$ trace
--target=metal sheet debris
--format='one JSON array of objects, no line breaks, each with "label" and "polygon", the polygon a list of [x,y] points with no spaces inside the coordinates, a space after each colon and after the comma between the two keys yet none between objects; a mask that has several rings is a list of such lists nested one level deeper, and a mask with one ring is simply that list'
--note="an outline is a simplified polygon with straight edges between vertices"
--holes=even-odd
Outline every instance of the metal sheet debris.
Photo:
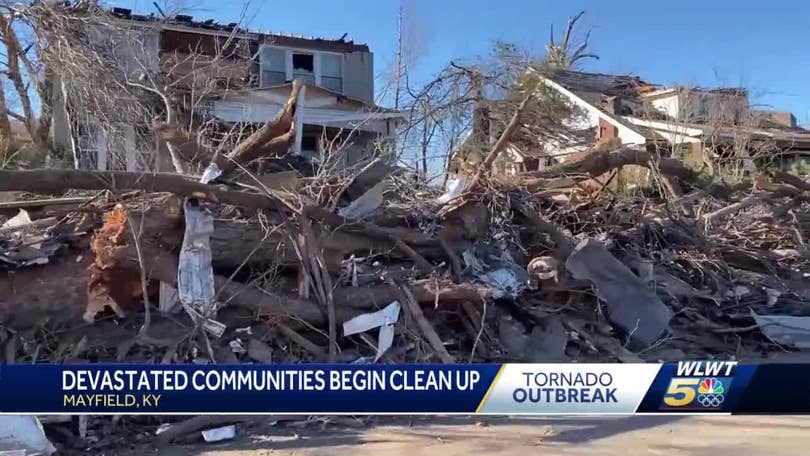
[{"label": "metal sheet debris", "polygon": [[338,214],[346,218],[355,220],[365,217],[373,212],[382,205],[385,185],[384,181],[380,181],[370,189],[353,201],[347,206],[339,210]]},{"label": "metal sheet debris", "polygon": [[399,301],[393,301],[386,307],[376,312],[363,314],[344,322],[343,329],[346,336],[368,331],[380,327],[377,351],[374,362],[378,361],[383,354],[393,345],[394,326],[398,319],[401,308]]},{"label": "metal sheet debris", "polygon": [[752,311],[752,315],[763,334],[771,340],[779,344],[800,349],[810,349],[810,317],[804,316],[774,315],[759,315]]},{"label": "metal sheet debris", "polygon": [[667,329],[672,312],[663,303],[653,290],[626,266],[615,257],[598,241],[588,238],[579,243],[566,261],[566,267],[576,279],[588,280],[592,282],[599,298],[606,303],[608,316],[612,322],[627,332],[630,338],[646,345],[653,344]]},{"label": "metal sheet debris", "polygon": [[218,166],[217,164],[212,162],[208,166],[204,171],[204,172],[199,181],[204,184],[208,184],[209,183],[218,177],[222,174],[222,170]]},{"label": "metal sheet debris", "polygon": [[215,294],[213,272],[211,265],[212,257],[209,239],[209,235],[213,232],[213,217],[203,209],[190,202],[186,202],[184,206],[186,222],[185,233],[179,259],[178,276],[178,294],[180,302],[184,305],[192,307],[206,318],[210,316],[212,304]]},{"label": "metal sheet debris", "polygon": [[24,450],[33,454],[41,454],[50,455],[56,452],[56,448],[52,444],[45,435],[44,431],[38,419],[33,416],[5,415],[0,417],[0,451]]},{"label": "metal sheet debris", "polygon": [[27,225],[31,223],[32,221],[28,212],[23,209],[19,209],[18,214],[8,220],[0,226],[0,227],[5,228],[13,228]]},{"label": "metal sheet debris", "polygon": [[231,425],[223,427],[205,430],[201,432],[203,437],[206,442],[211,443],[232,439],[236,437],[236,432],[235,425]]},{"label": "metal sheet debris", "polygon": [[528,286],[528,273],[521,268],[515,267],[504,267],[484,273],[478,276],[477,279],[493,288],[493,297],[497,299],[510,297],[515,298],[521,294]]},{"label": "metal sheet debris", "polygon": [[242,339],[237,338],[230,341],[229,343],[230,349],[231,347],[232,352],[238,354],[247,353],[247,351],[244,346],[244,345],[241,340]]},{"label": "metal sheet debris", "polygon": [[181,305],[177,289],[168,283],[161,281],[159,291],[159,311],[166,314],[176,313],[181,307]]},{"label": "metal sheet debris", "polygon": [[437,198],[436,202],[442,205],[459,196],[462,194],[466,185],[466,176],[460,175],[461,176],[453,177],[448,179],[445,187],[446,191],[444,194]]},{"label": "metal sheet debris", "polygon": [[[210,213],[191,200],[186,200],[184,204],[185,230],[179,258],[177,283],[178,287],[178,299],[196,323],[202,325],[211,332],[220,337],[225,326],[213,319],[216,312],[216,307],[214,302],[215,292],[210,236],[214,229],[213,218]],[[206,168],[199,182],[206,184],[220,176],[223,171],[213,162]]]},{"label": "metal sheet debris", "polygon": [[384,179],[392,171],[392,167],[383,160],[379,159],[374,159],[354,176],[351,183],[345,190],[344,195],[350,200],[356,200],[366,193]]}]

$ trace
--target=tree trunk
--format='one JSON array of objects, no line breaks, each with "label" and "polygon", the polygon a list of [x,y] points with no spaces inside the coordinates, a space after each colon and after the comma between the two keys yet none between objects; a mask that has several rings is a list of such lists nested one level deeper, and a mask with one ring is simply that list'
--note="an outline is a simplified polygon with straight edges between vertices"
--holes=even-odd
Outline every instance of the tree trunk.
[{"label": "tree trunk", "polygon": [[0,148],[0,154],[5,153],[12,140],[12,134],[11,125],[8,114],[8,108],[6,99],[5,90],[1,84],[0,86]]},{"label": "tree trunk", "polygon": [[19,171],[0,170],[0,191],[62,192],[68,189],[107,190],[118,192],[130,190],[143,190],[149,192],[170,192],[177,195],[249,208],[264,209],[276,209],[284,205],[266,195],[228,190],[218,186],[203,184],[177,174],[73,170],[41,170]]},{"label": "tree trunk", "polygon": [[92,260],[89,255],[84,255],[82,261],[76,262],[73,256],[57,263],[21,268],[12,272],[0,271],[0,324],[19,330],[30,328],[46,322],[57,325],[80,323],[87,306],[87,289],[89,277],[88,267]]}]

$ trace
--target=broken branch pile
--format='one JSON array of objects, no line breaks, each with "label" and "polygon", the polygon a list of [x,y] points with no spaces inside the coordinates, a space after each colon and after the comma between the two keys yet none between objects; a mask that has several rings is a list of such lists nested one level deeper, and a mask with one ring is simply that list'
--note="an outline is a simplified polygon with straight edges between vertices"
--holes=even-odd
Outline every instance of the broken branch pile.
[{"label": "broken branch pile", "polygon": [[[0,259],[8,271],[0,280],[0,319],[6,327],[6,356],[21,359],[137,359],[168,362],[275,362],[305,360],[405,362],[653,360],[723,356],[759,358],[772,352],[810,347],[810,325],[802,318],[808,315],[810,256],[807,249],[810,184],[798,177],[777,172],[733,185],[691,170],[677,160],[629,149],[594,151],[579,159],[503,181],[483,167],[466,184],[460,175],[446,196],[377,159],[362,168],[322,169],[309,178],[287,172],[254,176],[248,170],[253,159],[281,156],[294,133],[296,90],[279,116],[229,153],[215,155],[203,181],[180,175],[66,170],[0,171],[0,191],[59,192],[71,189],[103,191],[59,216],[32,220],[24,210],[0,227]],[[599,179],[624,166],[645,166],[660,190],[641,189],[634,195],[618,195]],[[103,328],[118,320],[116,348],[110,349],[109,334],[80,350],[64,335],[77,328]],[[190,226],[190,209],[201,216]]]}]

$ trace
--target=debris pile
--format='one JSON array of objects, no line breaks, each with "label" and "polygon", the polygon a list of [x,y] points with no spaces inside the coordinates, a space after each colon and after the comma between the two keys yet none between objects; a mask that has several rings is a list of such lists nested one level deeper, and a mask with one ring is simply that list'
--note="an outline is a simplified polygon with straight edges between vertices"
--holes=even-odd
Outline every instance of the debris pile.
[{"label": "debris pile", "polygon": [[[228,154],[215,156],[202,180],[180,175],[68,170],[0,171],[0,191],[63,192],[71,188],[98,193],[57,200],[58,210],[34,211],[44,203],[17,202],[0,227],[0,338],[7,362],[187,362],[202,363],[331,361],[351,363],[669,361],[687,358],[760,359],[810,347],[810,194],[810,183],[796,176],[774,171],[735,184],[691,170],[676,160],[630,149],[595,150],[579,159],[505,179],[488,173],[504,141],[499,140],[474,175],[451,176],[445,193],[378,159],[354,168],[322,167],[309,176],[291,172],[258,175],[250,171],[253,161],[278,152],[293,134],[294,94],[283,113]],[[599,179],[624,166],[647,167],[658,187],[620,195]]]}]

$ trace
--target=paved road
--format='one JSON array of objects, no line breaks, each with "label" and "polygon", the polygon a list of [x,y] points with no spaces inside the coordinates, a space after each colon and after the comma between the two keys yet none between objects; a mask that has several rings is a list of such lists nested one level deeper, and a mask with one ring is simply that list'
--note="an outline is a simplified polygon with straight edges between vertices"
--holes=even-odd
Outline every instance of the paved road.
[{"label": "paved road", "polygon": [[301,429],[262,427],[252,429],[250,434],[226,444],[204,444],[180,446],[140,453],[174,456],[239,456],[290,455],[305,456],[336,455],[369,456],[474,455],[483,454],[522,456],[530,454],[608,456],[659,455],[675,456],[686,455],[735,456],[810,455],[810,417],[730,417],[726,416],[696,417],[665,417],[578,418],[549,420],[530,419],[520,420],[490,419],[486,422],[455,418],[419,420],[410,425],[383,425],[362,429],[347,429],[324,431],[310,425]]}]

